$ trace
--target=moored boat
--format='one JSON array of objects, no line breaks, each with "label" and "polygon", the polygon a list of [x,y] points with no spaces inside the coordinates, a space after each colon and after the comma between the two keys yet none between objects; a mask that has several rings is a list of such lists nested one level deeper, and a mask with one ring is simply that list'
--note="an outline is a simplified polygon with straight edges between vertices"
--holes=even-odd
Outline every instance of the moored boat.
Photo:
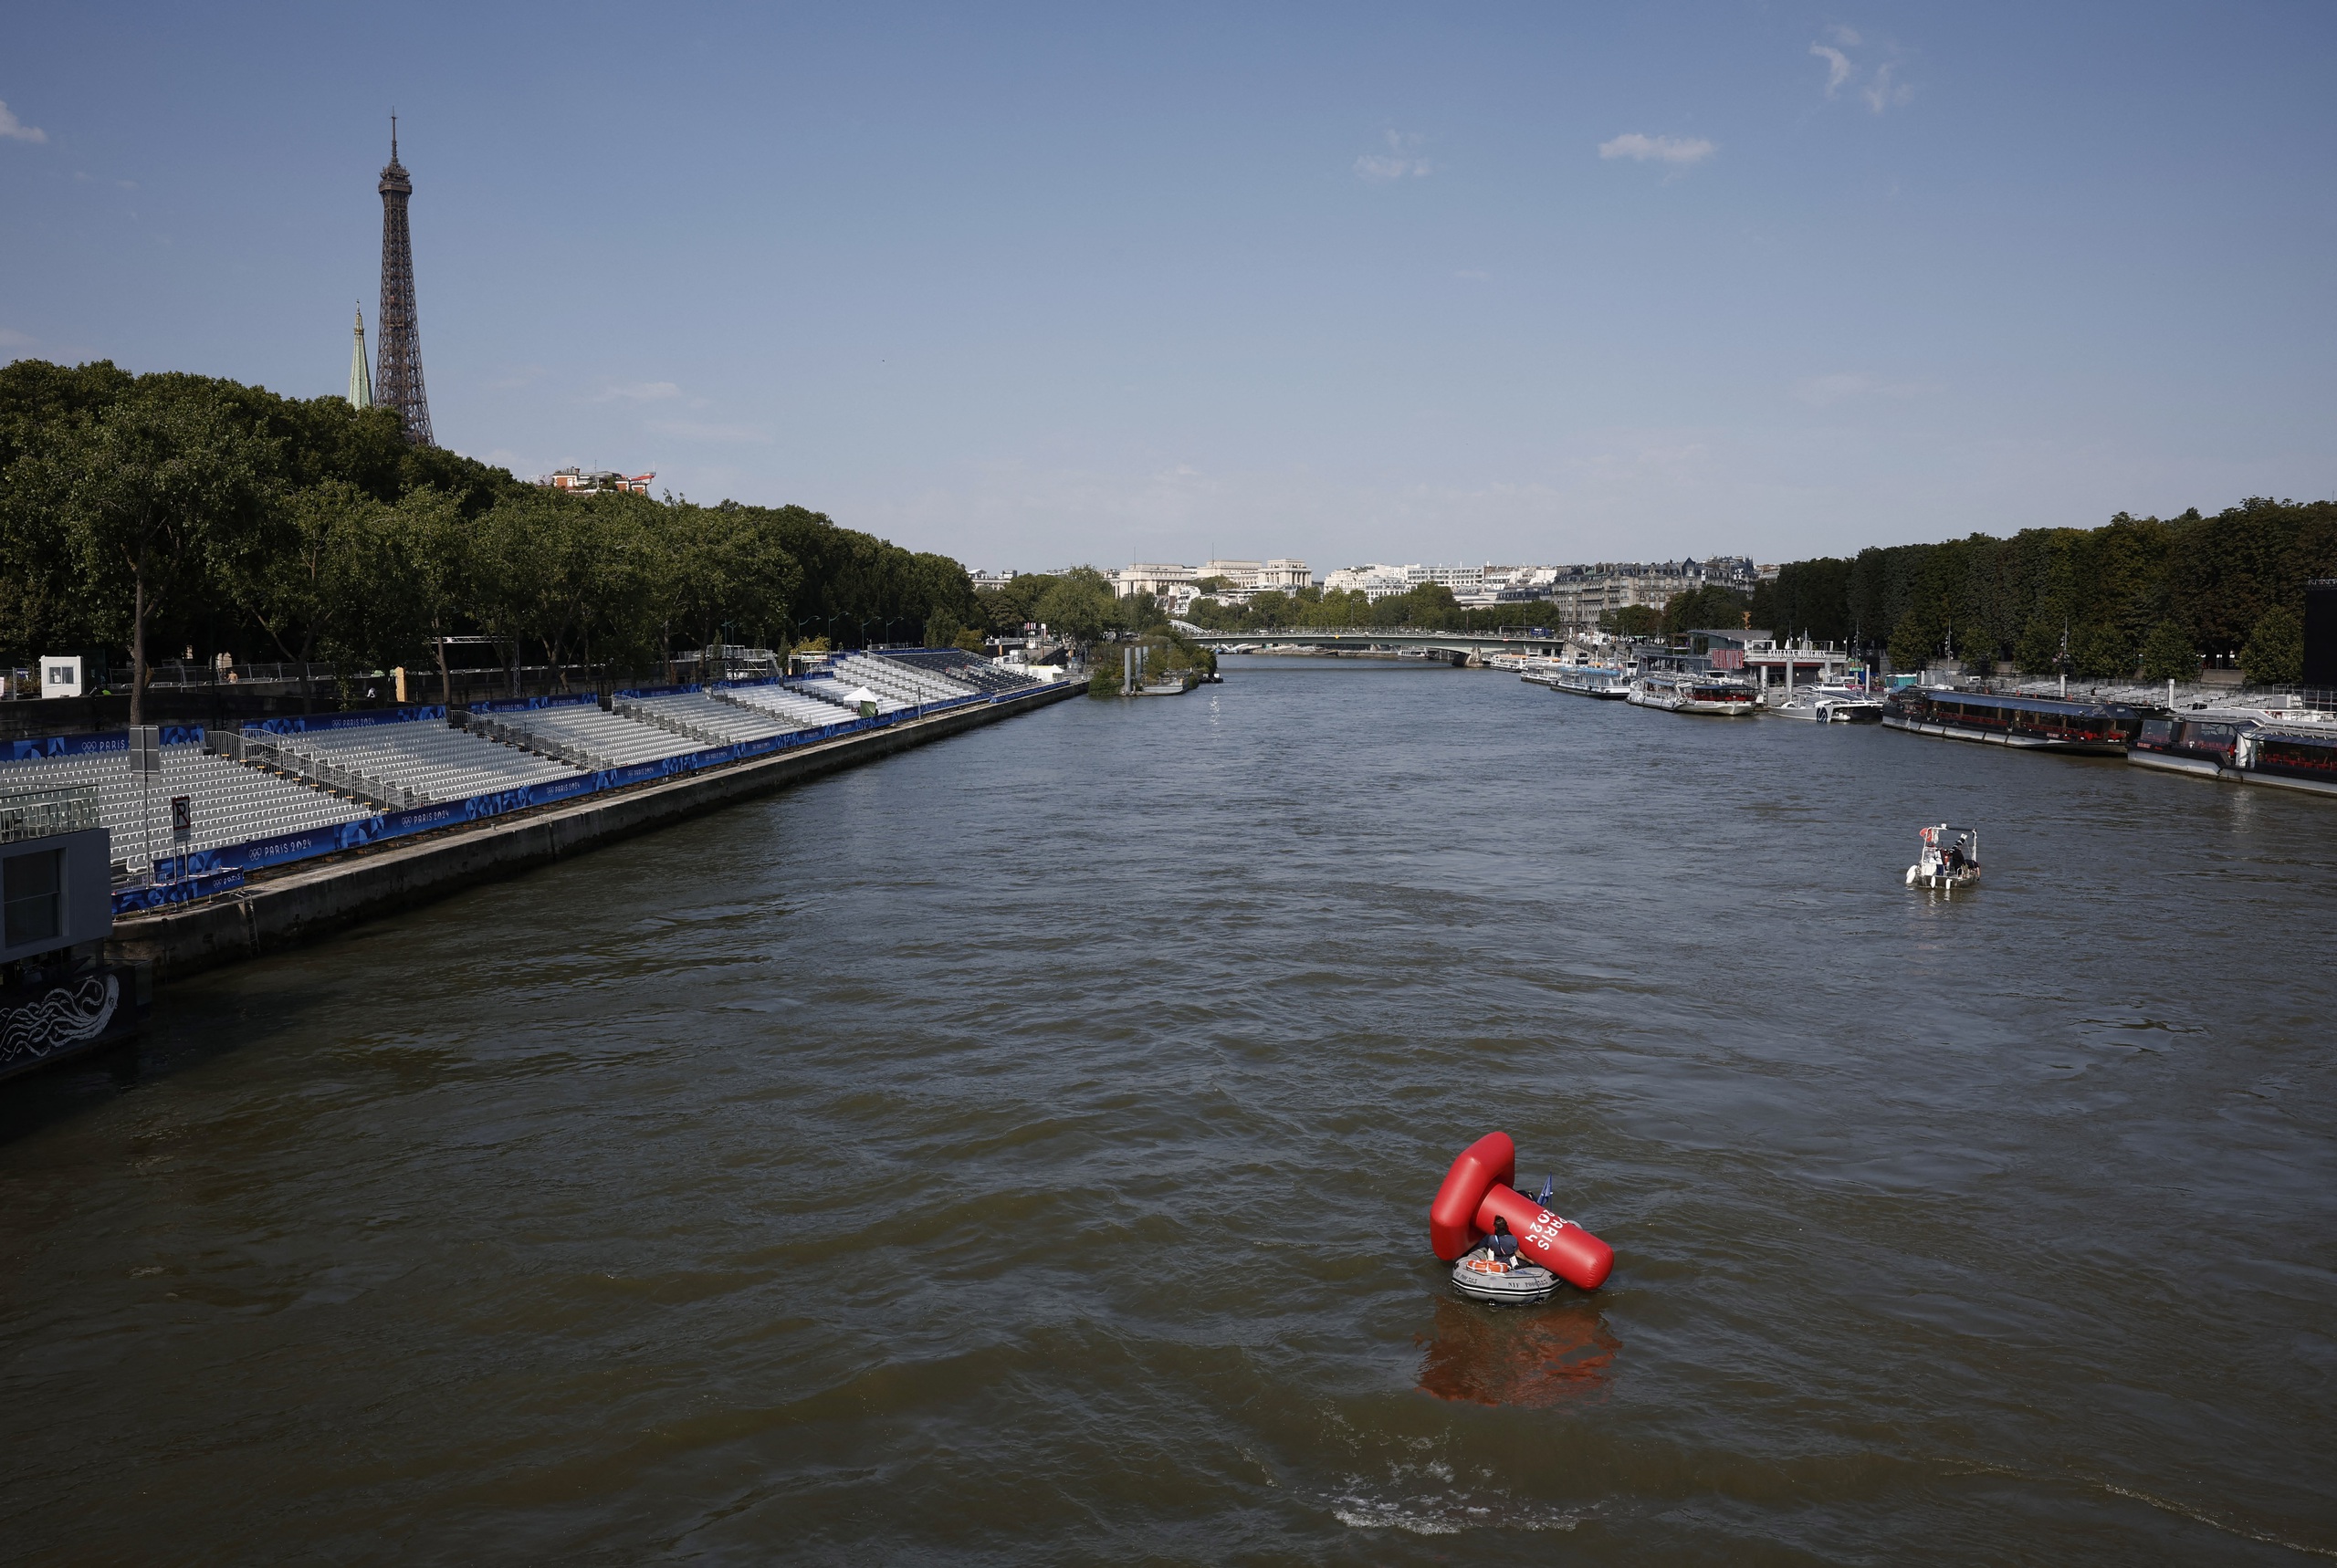
[{"label": "moored boat", "polygon": [[1729,677],[1691,671],[1657,671],[1640,674],[1630,685],[1627,700],[1633,705],[1677,713],[1729,716],[1749,715],[1758,710],[1758,694],[1749,683]]},{"label": "moored boat", "polygon": [[2210,718],[2172,716],[2143,719],[2126,758],[2134,764],[2212,778],[2237,777],[2235,754],[2240,736],[2250,727],[2247,721],[2230,717]]},{"label": "moored boat", "polygon": [[2274,725],[2246,730],[2236,740],[2234,760],[2241,781],[2337,795],[2337,727]]},{"label": "moored boat", "polygon": [[1779,716],[1823,723],[1871,723],[1879,721],[1882,716],[1881,702],[1856,687],[1825,685],[1798,689],[1780,704],[1766,710]]},{"label": "moored boat", "polygon": [[1974,693],[1944,687],[1907,687],[1891,693],[1882,705],[1881,722],[1885,727],[1933,737],[1999,744],[2017,748],[2122,756],[2143,722],[2141,711],[2126,705],[2065,700],[2029,695]]},{"label": "moored boat", "polygon": [[1557,691],[1605,700],[1621,700],[1629,695],[1630,683],[1623,671],[1610,665],[1557,665],[1540,674],[1529,674],[1526,678],[1538,680]]}]

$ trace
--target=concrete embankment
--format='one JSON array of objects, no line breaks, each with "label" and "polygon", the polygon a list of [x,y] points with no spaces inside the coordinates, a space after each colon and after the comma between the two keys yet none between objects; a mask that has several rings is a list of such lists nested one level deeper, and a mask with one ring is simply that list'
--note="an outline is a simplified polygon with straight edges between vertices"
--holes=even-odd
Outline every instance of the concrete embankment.
[{"label": "concrete embankment", "polygon": [[1002,701],[893,725],[741,763],[427,837],[351,852],[258,880],[204,904],[119,919],[107,950],[117,961],[151,963],[157,979],[168,979],[279,950],[396,910],[429,902],[468,886],[514,874],[634,834],[1085,693],[1085,682],[1064,682]]}]

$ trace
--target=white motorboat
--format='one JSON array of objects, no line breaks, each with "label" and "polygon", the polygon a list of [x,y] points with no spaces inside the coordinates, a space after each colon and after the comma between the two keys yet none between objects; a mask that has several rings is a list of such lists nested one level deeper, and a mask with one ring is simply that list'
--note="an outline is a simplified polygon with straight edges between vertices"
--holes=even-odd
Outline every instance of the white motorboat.
[{"label": "white motorboat", "polygon": [[1825,723],[1879,723],[1882,716],[1882,702],[1856,687],[1821,685],[1797,690],[1782,703],[1766,710],[1779,716]]},{"label": "white motorboat", "polygon": [[1905,872],[1905,885],[1949,892],[1975,883],[1979,876],[1978,846],[1979,837],[1977,829],[1957,831],[1944,823],[1921,829],[1919,860]]},{"label": "white motorboat", "polygon": [[1631,683],[1627,700],[1633,705],[1677,713],[1728,716],[1749,715],[1758,710],[1758,692],[1749,684],[1739,679],[1705,673],[1673,671],[1659,671],[1641,674]]}]

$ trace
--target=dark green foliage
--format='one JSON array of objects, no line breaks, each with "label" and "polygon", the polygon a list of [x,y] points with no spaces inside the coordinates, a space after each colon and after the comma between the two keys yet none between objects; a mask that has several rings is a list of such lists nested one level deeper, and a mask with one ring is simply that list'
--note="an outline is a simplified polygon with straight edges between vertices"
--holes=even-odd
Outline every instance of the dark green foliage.
[{"label": "dark green foliage", "polygon": [[1693,630],[1741,630],[1747,627],[1748,596],[1717,585],[1708,584],[1703,588],[1671,596],[1662,611],[1661,632],[1673,638]]},{"label": "dark green foliage", "polygon": [[2337,503],[2251,500],[2211,517],[2192,510],[2168,521],[2120,515],[2100,529],[2029,529],[2004,538],[1980,534],[1941,543],[1868,549],[1850,560],[1823,558],[1787,564],[1755,593],[1752,623],[1786,634],[1889,649],[1894,665],[1908,669],[1942,657],[1980,666],[2007,662],[2034,675],[2062,668],[2098,679],[2132,676],[2163,626],[2173,626],[2158,646],[2172,661],[2178,635],[2189,659],[2233,655],[2273,608],[2300,612],[2304,580],[2337,572]]},{"label": "dark green foliage", "polygon": [[1772,631],[1784,639],[1806,637],[1820,643],[1843,643],[1852,640],[1848,617],[1849,589],[1852,562],[1846,559],[1822,558],[1783,565],[1776,580],[1756,586],[1749,608],[1752,625]]},{"label": "dark green foliage", "polygon": [[2262,614],[2238,654],[2238,663],[2248,679],[2259,685],[2291,685],[2301,680],[2303,657],[2303,624],[2301,615],[2284,607],[2274,607]]},{"label": "dark green foliage", "polygon": [[2190,680],[2198,673],[2199,660],[2186,632],[2173,619],[2162,620],[2145,641],[2141,651],[2142,674],[2151,681]]},{"label": "dark green foliage", "polygon": [[1651,605],[1635,604],[1603,612],[1598,622],[1601,631],[1616,635],[1633,638],[1653,637],[1663,631],[1663,612]]},{"label": "dark green foliage", "polygon": [[528,662],[654,666],[674,647],[830,635],[839,644],[912,639],[927,625],[956,627],[981,618],[968,573],[951,559],[906,550],[800,507],[704,507],[628,495],[574,497],[544,490],[450,451],[408,446],[388,410],[353,411],[342,398],[289,399],[231,382],[182,374],[131,376],[105,362],[70,368],[23,360],[0,368],[0,659],[21,660],[51,649],[136,643],[141,584],[151,661],[191,648],[250,660],[318,661],[346,670],[423,664],[432,633],[487,633],[516,642]]}]

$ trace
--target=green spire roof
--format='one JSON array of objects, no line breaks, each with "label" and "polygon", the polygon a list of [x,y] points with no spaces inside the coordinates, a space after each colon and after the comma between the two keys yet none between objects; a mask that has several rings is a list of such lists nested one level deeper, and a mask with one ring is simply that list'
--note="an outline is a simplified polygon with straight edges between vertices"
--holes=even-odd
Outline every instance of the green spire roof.
[{"label": "green spire roof", "polygon": [[354,343],[351,368],[348,398],[353,408],[361,410],[372,406],[372,382],[368,363],[361,305],[357,309],[354,330]]}]

